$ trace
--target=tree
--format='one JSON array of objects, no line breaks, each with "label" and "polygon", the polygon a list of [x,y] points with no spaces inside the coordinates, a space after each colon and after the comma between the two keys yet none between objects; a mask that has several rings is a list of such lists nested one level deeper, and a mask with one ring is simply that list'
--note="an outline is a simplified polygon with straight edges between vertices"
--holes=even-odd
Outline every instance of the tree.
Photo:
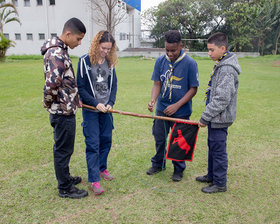
[{"label": "tree", "polygon": [[4,25],[10,22],[15,22],[13,21],[20,23],[20,21],[18,17],[18,13],[16,8],[14,4],[12,3],[5,3],[5,0],[0,0],[0,32],[3,33],[3,29]]},{"label": "tree", "polygon": [[260,54],[263,55],[267,53],[270,54],[272,51],[274,43],[276,48],[275,51],[277,52],[279,36],[280,29],[279,31],[280,12],[279,1],[276,1],[266,0],[263,5],[258,8],[256,8],[256,22],[255,26],[258,31],[258,46]]},{"label": "tree", "polygon": [[225,24],[223,26],[221,31],[227,34],[231,43],[233,43],[233,49],[236,51],[248,51],[252,50],[260,52],[261,55],[274,53],[275,55],[278,50],[278,44],[280,36],[280,24],[279,20],[280,14],[280,0],[214,0],[225,20]]},{"label": "tree", "polygon": [[273,54],[276,55],[277,55],[277,52],[280,52],[279,46],[278,43],[279,45],[280,35],[280,20],[278,20],[278,27],[277,25],[276,30],[275,34],[276,34],[274,38],[274,49],[272,51]]},{"label": "tree", "polygon": [[[266,53],[270,54],[272,51],[274,44],[278,48],[277,46],[279,38],[279,30],[280,12],[279,1],[267,0],[264,1],[259,3],[260,4],[255,4],[253,8],[254,10],[254,15],[252,19],[254,22],[253,26],[256,31],[256,33],[258,40],[258,51],[262,56]],[[273,49],[277,52],[278,49]]]},{"label": "tree", "polygon": [[[189,39],[207,39],[213,33],[218,31],[223,32],[228,35],[230,46],[230,50],[239,51],[258,51],[261,55],[270,54],[277,54],[280,50],[279,46],[280,34],[280,0],[167,0],[154,9],[150,9],[148,18],[155,22],[150,36],[156,40],[156,46],[164,47],[163,35],[165,31],[172,29],[179,30],[183,37],[185,36]],[[189,47],[192,50],[205,50],[206,45],[196,41],[192,41]]]},{"label": "tree", "polygon": [[4,61],[5,59],[6,52],[9,47],[13,47],[15,43],[12,41],[7,39],[3,34],[3,28],[5,24],[16,21],[16,22],[20,23],[20,21],[18,17],[18,13],[14,4],[12,3],[5,3],[5,1],[4,0],[0,0],[0,61]]},{"label": "tree", "polygon": [[114,32],[115,27],[126,19],[127,14],[126,9],[126,5],[123,1],[119,0],[89,0],[90,6],[91,8],[94,12],[92,19],[98,24],[105,27],[112,35]]},{"label": "tree", "polygon": [[152,7],[148,9],[141,13],[141,26],[144,27],[149,30],[152,30],[156,24],[156,19],[155,15],[157,8],[158,7]]},{"label": "tree", "polygon": [[255,33],[255,30],[253,26],[253,21],[249,16],[253,14],[253,9],[249,3],[244,3],[238,2],[230,6],[225,12],[226,24],[226,25],[230,27],[231,31],[232,29],[231,35],[233,46],[233,51],[241,51],[246,47],[252,47],[252,41],[254,37]]},{"label": "tree", "polygon": [[[161,46],[163,46],[163,36],[164,32],[168,30],[173,29],[179,30],[182,36],[186,36],[190,39],[202,38],[206,36],[213,30],[217,29],[220,26],[221,18],[218,16],[217,9],[213,3],[213,0],[169,0],[159,4],[157,9],[154,13],[156,20],[156,24],[152,31],[152,37],[161,42]],[[199,46],[199,43],[196,44]]]},{"label": "tree", "polygon": [[273,43],[272,49],[272,53],[275,55],[278,53],[276,52],[280,52],[280,48],[278,44],[279,44],[280,36],[280,0],[275,0],[273,3],[273,12],[272,14],[278,18],[275,18],[276,22],[275,20],[274,26],[272,26],[272,32],[271,32]]}]

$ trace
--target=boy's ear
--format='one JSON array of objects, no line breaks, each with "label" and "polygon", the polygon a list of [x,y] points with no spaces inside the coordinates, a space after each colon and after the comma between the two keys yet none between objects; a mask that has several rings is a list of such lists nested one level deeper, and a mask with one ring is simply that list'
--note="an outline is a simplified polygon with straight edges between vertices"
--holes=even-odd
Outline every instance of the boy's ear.
[{"label": "boy's ear", "polygon": [[222,45],[221,48],[223,52],[226,52],[227,48],[226,50],[226,46]]},{"label": "boy's ear", "polygon": [[180,43],[180,47],[182,50],[183,46],[183,43],[181,41]]},{"label": "boy's ear", "polygon": [[68,37],[72,34],[70,30],[69,32],[68,29],[65,33],[66,36]]}]

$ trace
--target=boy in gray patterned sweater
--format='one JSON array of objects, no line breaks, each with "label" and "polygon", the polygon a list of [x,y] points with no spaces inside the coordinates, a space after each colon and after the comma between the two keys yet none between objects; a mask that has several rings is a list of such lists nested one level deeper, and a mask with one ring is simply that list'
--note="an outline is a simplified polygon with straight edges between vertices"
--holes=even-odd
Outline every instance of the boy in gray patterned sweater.
[{"label": "boy in gray patterned sweater", "polygon": [[234,121],[236,117],[236,112],[238,83],[238,76],[241,72],[236,55],[227,51],[228,41],[227,36],[223,33],[218,32],[209,37],[207,44],[210,58],[216,62],[210,77],[207,90],[205,95],[206,101],[206,106],[205,110],[202,114],[198,126],[203,127],[208,126],[208,173],[204,176],[200,176],[195,179],[199,182],[210,183],[210,185],[202,188],[202,192],[207,193],[225,192],[227,189],[227,174],[228,162],[226,146],[227,144],[227,129]]}]

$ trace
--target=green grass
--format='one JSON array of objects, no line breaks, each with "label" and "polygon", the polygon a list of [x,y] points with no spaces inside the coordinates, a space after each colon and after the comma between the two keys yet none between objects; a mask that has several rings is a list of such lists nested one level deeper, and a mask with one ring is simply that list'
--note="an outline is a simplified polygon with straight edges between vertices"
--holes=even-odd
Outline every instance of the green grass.
[{"label": "green grass", "polygon": [[[95,197],[87,180],[84,139],[81,126],[82,117],[80,109],[77,115],[77,133],[74,153],[71,160],[70,167],[72,175],[81,175],[84,181],[78,187],[89,190],[89,197],[80,200],[62,199],[57,196],[57,184],[54,173],[52,152],[53,136],[47,113],[42,107],[42,91],[44,82],[42,61],[37,58],[26,60],[20,60],[16,58],[7,58],[5,63],[0,64],[0,108],[1,112],[0,147],[0,223],[280,223],[280,172],[280,120],[279,116],[280,106],[280,78],[279,55],[255,58],[244,58],[239,60],[242,68],[238,99],[238,114],[236,122],[229,130],[228,143],[229,166],[228,173],[228,192],[206,196],[200,189],[206,185],[195,182],[195,176],[206,174],[207,164],[207,129],[200,129],[193,163],[188,162],[182,182],[174,183],[170,178],[173,171],[172,163],[168,160],[166,171],[154,176],[148,176],[144,173],[151,166],[150,159],[155,152],[153,136],[151,132],[152,120],[114,114],[114,123],[113,144],[108,161],[109,169],[115,177],[113,181],[101,183],[106,190],[104,195]],[[115,109],[138,113],[148,113],[146,107],[150,99],[152,83],[150,79],[155,61],[138,58],[121,58],[117,67],[118,91]],[[204,108],[204,93],[213,64],[210,60],[196,58],[199,67],[200,79],[200,87],[193,101],[193,111],[192,120],[198,120]],[[78,58],[74,58],[73,63],[76,68]]]}]

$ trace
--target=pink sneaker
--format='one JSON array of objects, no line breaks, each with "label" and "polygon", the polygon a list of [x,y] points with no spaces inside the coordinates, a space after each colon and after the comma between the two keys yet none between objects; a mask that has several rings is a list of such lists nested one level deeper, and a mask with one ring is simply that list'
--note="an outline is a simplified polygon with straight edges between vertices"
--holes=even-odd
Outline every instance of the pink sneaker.
[{"label": "pink sneaker", "polygon": [[104,178],[104,179],[109,181],[115,178],[109,173],[107,169],[103,170],[105,171],[100,172],[100,176]]},{"label": "pink sneaker", "polygon": [[104,189],[100,186],[99,182],[93,182],[91,186],[92,186],[93,192],[94,190],[95,195],[99,195],[103,193],[104,191]]}]

